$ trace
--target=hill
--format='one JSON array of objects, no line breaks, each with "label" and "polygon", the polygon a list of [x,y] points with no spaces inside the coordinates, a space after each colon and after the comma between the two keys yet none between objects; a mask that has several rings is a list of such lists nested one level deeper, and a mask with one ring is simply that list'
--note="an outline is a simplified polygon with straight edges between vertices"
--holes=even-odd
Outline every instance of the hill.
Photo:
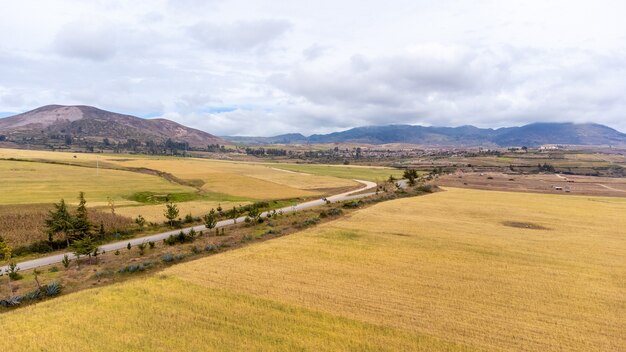
[{"label": "hill", "polygon": [[344,131],[327,134],[317,134],[307,137],[301,136],[294,139],[284,138],[289,135],[271,137],[224,137],[234,142],[240,141],[259,144],[290,143],[353,143],[376,144],[403,143],[437,146],[498,146],[502,147],[517,146],[538,146],[544,144],[588,145],[626,145],[626,135],[607,126],[589,123],[585,124],[563,123],[535,123],[519,127],[492,129],[479,128],[472,126],[448,127],[429,127],[413,125],[393,125],[358,127]]},{"label": "hill", "polygon": [[205,147],[210,144],[225,144],[223,140],[208,133],[196,129],[190,128],[166,119],[145,119],[129,115],[120,114],[103,110],[89,106],[74,106],[48,105],[20,114],[0,119],[0,134],[6,140],[18,143],[26,141],[30,144],[54,144],[58,141],[67,144],[82,144],[109,142],[117,142],[126,143],[134,141],[144,144],[153,142],[157,144],[163,144],[170,140],[177,143],[187,143],[191,147]]},{"label": "hill", "polygon": [[623,298],[626,269],[623,259],[626,243],[623,235],[625,203],[622,199],[450,189],[430,195],[383,202],[343,218],[298,233],[181,264],[154,274],[106,287],[96,287],[5,313],[0,317],[0,339],[8,342],[13,350],[84,350],[87,345],[94,351],[213,351],[234,350],[283,351],[287,350],[336,351],[618,351],[626,342]]}]

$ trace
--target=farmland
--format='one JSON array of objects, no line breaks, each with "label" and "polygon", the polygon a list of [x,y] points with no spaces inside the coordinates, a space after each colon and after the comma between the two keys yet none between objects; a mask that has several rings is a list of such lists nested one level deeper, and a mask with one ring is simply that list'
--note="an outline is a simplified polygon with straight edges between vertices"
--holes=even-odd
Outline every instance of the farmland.
[{"label": "farmland", "polygon": [[74,201],[79,191],[85,191],[93,205],[97,203],[105,206],[109,197],[121,205],[126,201],[125,197],[134,193],[138,190],[163,193],[186,192],[195,192],[193,188],[172,183],[160,177],[133,172],[105,169],[97,170],[93,168],[35,162],[0,160],[0,195],[0,204],[52,203],[64,198],[70,201]]},{"label": "farmland", "polygon": [[[272,200],[286,202],[298,199],[316,198],[355,188],[360,185],[349,178],[348,169],[344,170],[341,178],[329,175],[292,172],[277,168],[272,164],[224,161],[204,159],[139,155],[75,153],[6,149],[0,149],[0,206],[0,222],[4,227],[2,235],[11,245],[18,246],[47,239],[42,223],[52,203],[64,199],[69,203],[76,203],[79,190],[85,192],[88,206],[95,210],[99,218],[96,225],[106,213],[115,212],[116,217],[108,217],[103,221],[107,231],[122,229],[121,224],[128,225],[129,221],[141,214],[147,222],[160,224],[165,220],[163,213],[165,199],[178,203],[181,218],[191,213],[193,218],[198,218],[220,205],[225,209],[258,201]],[[380,173],[378,168],[356,168],[355,176],[367,176],[367,172]],[[128,221],[122,221],[121,217],[126,217]]]},{"label": "farmland", "polygon": [[446,192],[385,202],[309,230],[182,264],[145,278],[76,293],[3,314],[0,324],[0,339],[10,339],[15,350],[81,349],[87,340],[94,350],[348,350],[506,350],[555,351],[620,350],[626,343],[624,316],[626,257],[626,199],[485,191],[450,188]]}]

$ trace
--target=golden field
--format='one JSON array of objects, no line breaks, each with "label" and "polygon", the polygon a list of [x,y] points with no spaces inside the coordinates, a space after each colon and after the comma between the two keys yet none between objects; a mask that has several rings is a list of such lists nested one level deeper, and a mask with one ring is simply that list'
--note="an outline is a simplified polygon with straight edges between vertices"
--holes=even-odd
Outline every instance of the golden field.
[{"label": "golden field", "polygon": [[231,162],[213,160],[188,158],[184,159],[162,158],[114,161],[117,164],[129,167],[145,167],[170,173],[181,179],[190,180],[198,180],[203,182],[201,189],[210,192],[217,192],[235,196],[266,200],[316,196],[322,194],[318,190],[347,187],[354,187],[359,185],[353,181],[334,177],[288,172],[260,164]]},{"label": "golden field", "polygon": [[78,203],[77,198],[79,191],[84,191],[91,206],[98,204],[106,206],[108,197],[112,199],[119,205],[127,202],[124,197],[139,191],[148,191],[166,193],[173,192],[194,192],[193,188],[172,183],[157,176],[125,171],[104,169],[97,170],[92,168],[35,162],[0,160],[0,200],[0,204],[14,204],[47,203],[57,202],[62,198],[69,202]]},{"label": "golden field", "polygon": [[[320,196],[334,189],[356,188],[360,184],[345,178],[347,174],[343,172],[343,178],[320,174],[290,172],[266,163],[236,162],[205,159],[135,155],[119,155],[57,152],[4,149],[0,149],[0,159],[12,158],[36,161],[48,161],[87,166],[86,170],[89,175],[95,174],[95,170],[88,169],[96,167],[96,161],[101,167],[144,168],[165,172],[199,187],[200,191],[248,199],[269,200]],[[361,168],[355,175],[354,179],[370,172],[381,172],[376,168]],[[50,164],[31,163],[40,169],[55,166]],[[61,176],[71,172],[59,172],[65,165],[57,165],[55,171]],[[152,190],[134,186],[137,191],[149,191]],[[0,162],[13,163],[18,161],[1,161]],[[87,193],[91,189],[83,188]],[[48,187],[44,182],[41,187]],[[160,193],[166,193],[170,191],[164,190]]]},{"label": "golden field", "polygon": [[0,320],[0,338],[10,344],[12,351],[34,350],[110,350],[156,351],[177,350],[411,350],[623,351],[626,342],[626,199],[449,189],[435,194],[380,203],[333,222],[291,235],[175,266],[153,276],[111,286],[79,292],[3,314]]},{"label": "golden field", "polygon": [[[216,209],[220,204],[225,211],[237,206],[250,204],[250,202],[237,202],[193,201],[189,201],[187,202],[176,203],[179,210],[179,217],[184,218],[187,214],[191,214],[194,217],[200,217],[207,214],[212,209]],[[134,219],[139,215],[142,215],[147,222],[161,223],[166,220],[164,216],[165,205],[161,204],[155,204],[153,205],[129,206],[117,208],[115,212],[118,215]]]}]

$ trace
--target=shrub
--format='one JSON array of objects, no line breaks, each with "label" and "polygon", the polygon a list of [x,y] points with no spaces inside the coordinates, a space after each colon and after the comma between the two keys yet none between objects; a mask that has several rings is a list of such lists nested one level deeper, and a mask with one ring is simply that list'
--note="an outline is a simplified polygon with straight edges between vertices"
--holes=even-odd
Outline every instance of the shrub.
[{"label": "shrub", "polygon": [[155,247],[155,242],[153,241],[149,241],[148,244],[151,250],[152,249]]},{"label": "shrub", "polygon": [[328,216],[328,215],[325,211],[321,211],[319,215],[319,218],[324,219],[322,218],[327,218]]},{"label": "shrub", "polygon": [[55,281],[47,285],[45,289],[46,295],[47,296],[54,296],[58,295],[61,291],[62,287],[60,283]]},{"label": "shrub", "polygon": [[343,205],[344,208],[351,209],[359,208],[363,204],[362,201],[358,200],[360,201],[351,201],[344,204]]},{"label": "shrub", "polygon": [[19,280],[23,278],[21,274],[17,273],[21,270],[20,269],[15,262],[10,262],[6,271],[10,279],[15,281]]},{"label": "shrub", "polygon": [[194,254],[198,254],[202,252],[201,251],[197,246],[192,246],[191,248],[191,252]]},{"label": "shrub", "polygon": [[330,216],[339,216],[343,214],[343,211],[341,209],[337,208],[332,208],[327,211],[327,214]]},{"label": "shrub", "polygon": [[54,273],[59,271],[58,267],[54,266],[50,268],[49,271],[49,272]]},{"label": "shrub", "polygon": [[118,250],[117,249],[114,253],[114,255],[118,256],[119,254],[120,256],[120,251]]},{"label": "shrub", "polygon": [[132,264],[118,270],[119,273],[132,273],[144,271],[147,268],[142,264]]},{"label": "shrub", "polygon": [[173,255],[168,253],[168,254],[163,255],[162,258],[161,258],[164,263],[169,263],[174,261],[174,257]]},{"label": "shrub", "polygon": [[416,188],[417,191],[427,193],[432,193],[434,190],[432,185],[428,184],[424,185],[421,185],[417,187]]},{"label": "shrub", "polygon": [[217,247],[216,246],[212,244],[209,244],[203,249],[207,252],[212,252],[217,251]]},{"label": "shrub", "polygon": [[63,267],[67,269],[69,267],[71,260],[70,260],[68,255],[66,254],[65,254],[62,260]]},{"label": "shrub", "polygon": [[310,226],[318,224],[320,222],[320,218],[316,217],[315,218],[311,218],[307,219],[303,222],[303,226]]},{"label": "shrub", "polygon": [[138,245],[137,246],[137,247],[139,251],[139,255],[142,256],[144,255],[146,246],[146,243],[142,243]]}]

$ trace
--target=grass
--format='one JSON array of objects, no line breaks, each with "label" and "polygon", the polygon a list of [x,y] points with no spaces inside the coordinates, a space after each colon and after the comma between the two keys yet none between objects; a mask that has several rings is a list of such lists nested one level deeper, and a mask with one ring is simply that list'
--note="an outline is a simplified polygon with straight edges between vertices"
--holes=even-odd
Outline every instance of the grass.
[{"label": "grass", "polygon": [[182,193],[195,191],[193,188],[174,184],[159,177],[132,172],[101,169],[96,175],[96,170],[91,168],[72,166],[19,161],[0,160],[0,195],[0,204],[14,204],[47,203],[57,202],[63,197],[69,202],[77,202],[76,198],[80,190],[85,191],[88,199],[93,206],[95,203],[106,204],[109,197],[119,204],[123,203],[126,197],[138,191],[142,191],[166,193]]},{"label": "grass", "polygon": [[[625,303],[626,279],[626,217],[626,199],[583,197],[451,189],[433,195],[385,202],[302,232],[172,267],[161,274],[93,290],[82,291],[4,314],[0,320],[0,338],[11,341],[12,350],[80,349],[87,340],[92,350],[428,350],[616,351],[626,345]],[[505,222],[537,224],[538,228],[510,227]]]},{"label": "grass", "polygon": [[139,159],[135,160],[129,159],[113,162],[122,166],[131,167],[145,167],[170,173],[179,178],[187,180],[200,180],[202,184],[201,189],[207,192],[215,192],[238,197],[243,197],[266,200],[316,196],[322,194],[319,190],[355,186],[354,182],[334,177],[305,175],[277,170],[266,165],[251,163],[240,163],[201,159],[194,159],[190,158],[182,159],[165,158],[157,159]]},{"label": "grass", "polygon": [[276,164],[273,167],[290,171],[318,175],[329,176],[341,178],[356,179],[371,181],[383,181],[388,179],[390,175],[392,175],[397,178],[401,178],[403,173],[402,170],[380,167],[358,166],[330,165],[296,164]]},{"label": "grass", "polygon": [[[211,201],[195,200],[193,201],[188,201],[176,204],[179,210],[179,217],[184,218],[186,215],[191,213],[193,217],[200,217],[206,214],[212,209],[214,209],[221,205],[223,209],[228,210],[235,206],[250,204],[250,202],[244,201]],[[116,214],[134,219],[139,215],[142,215],[148,222],[161,223],[167,220],[164,217],[165,204],[154,204],[151,205],[120,207],[116,209]]]}]

